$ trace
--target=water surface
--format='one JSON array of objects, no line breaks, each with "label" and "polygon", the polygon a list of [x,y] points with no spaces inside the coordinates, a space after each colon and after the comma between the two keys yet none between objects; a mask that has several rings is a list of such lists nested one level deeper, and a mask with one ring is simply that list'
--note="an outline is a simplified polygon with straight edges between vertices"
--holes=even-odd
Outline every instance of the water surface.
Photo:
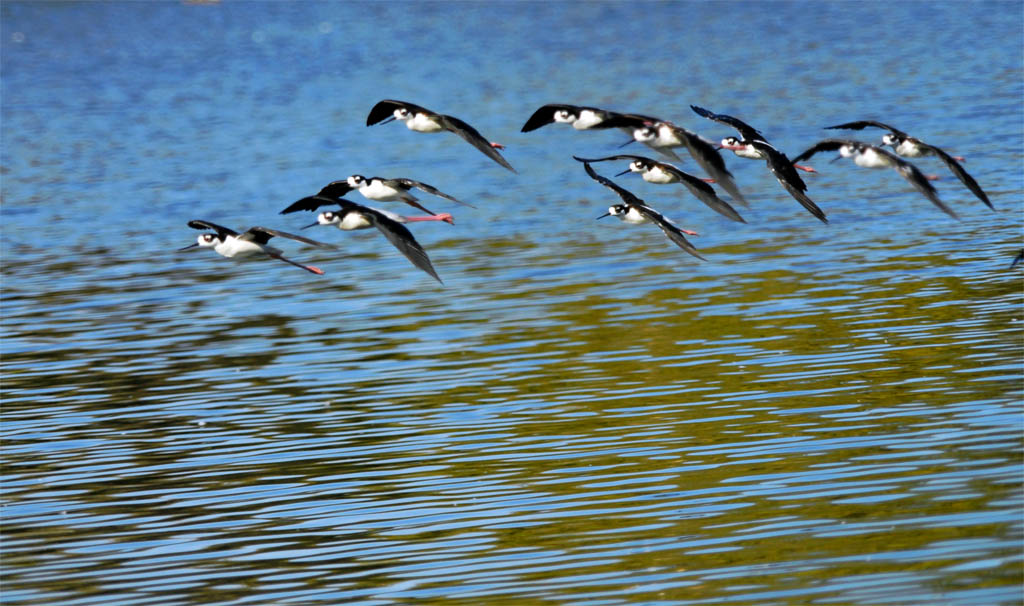
[{"label": "water surface", "polygon": [[[3,602],[9,604],[980,604],[1021,603],[1022,273],[1007,267],[1020,247],[1024,154],[1021,3],[222,3],[5,3],[0,7],[2,76],[3,440]],[[985,209],[936,159],[917,159],[961,222],[939,212],[892,171],[870,171],[816,156],[808,191],[831,219],[823,226],[786,194],[759,162],[726,158],[751,204],[745,225],[728,222],[678,190],[623,175],[616,181],[692,230],[706,264],[673,247],[656,228],[593,220],[617,200],[570,157],[617,154],[622,133],[519,128],[538,106],[564,101],[662,116],[717,140],[733,133],[690,112],[690,102],[744,118],[792,156],[831,133],[821,127],[855,119],[880,118],[961,155],[998,210]],[[444,283],[415,269],[374,232],[308,231],[343,248],[336,254],[283,244],[289,255],[327,271],[321,278],[275,262],[234,263],[209,251],[174,252],[195,240],[188,219],[296,230],[312,217],[277,214],[289,203],[351,173],[420,179],[475,205],[470,209],[422,196],[431,210],[453,212],[456,223],[412,225]],[[369,107],[382,98],[404,99],[461,117],[501,144],[518,175],[504,170],[455,137],[417,135],[398,125],[364,126]]]}]

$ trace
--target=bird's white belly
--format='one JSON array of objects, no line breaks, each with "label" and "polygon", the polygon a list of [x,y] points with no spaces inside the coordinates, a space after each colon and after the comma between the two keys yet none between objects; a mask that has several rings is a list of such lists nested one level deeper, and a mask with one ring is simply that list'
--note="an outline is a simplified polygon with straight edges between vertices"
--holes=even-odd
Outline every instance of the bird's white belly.
[{"label": "bird's white belly", "polygon": [[634,224],[640,224],[647,223],[648,219],[634,208],[630,208],[627,212],[619,215],[617,215],[619,219],[627,223]]},{"label": "bird's white belly", "polygon": [[581,130],[588,129],[600,124],[603,120],[600,115],[592,111],[584,110],[580,114],[577,120],[572,125],[574,129]]},{"label": "bird's white belly", "polygon": [[658,128],[657,136],[651,144],[657,147],[673,147],[682,145],[683,142],[670,127],[663,125]]},{"label": "bird's white belly", "polygon": [[407,127],[411,130],[418,132],[428,133],[437,132],[444,130],[442,125],[434,119],[428,116],[422,114],[418,114],[406,122]]},{"label": "bird's white belly", "polygon": [[854,161],[858,166],[869,168],[881,168],[890,167],[891,161],[888,157],[877,153],[872,149],[868,149],[863,152],[855,156]]},{"label": "bird's white belly", "polygon": [[360,188],[360,193],[365,197],[373,200],[388,201],[397,199],[401,192],[378,181],[373,181],[368,185]]},{"label": "bird's white belly", "polygon": [[372,224],[362,213],[350,212],[338,223],[338,228],[347,231],[370,228]]},{"label": "bird's white belly", "polygon": [[655,166],[642,174],[643,179],[648,182],[658,184],[668,184],[676,182],[678,180],[675,175],[672,174],[663,170],[659,167]]},{"label": "bird's white belly", "polygon": [[733,150],[736,156],[742,157],[742,158],[758,160],[764,158],[764,154],[757,150],[753,146],[749,145],[741,149]]},{"label": "bird's white belly", "polygon": [[928,150],[908,140],[905,140],[895,147],[895,152],[899,155],[907,157],[921,157],[927,155]]},{"label": "bird's white belly", "polygon": [[236,238],[229,238],[228,240],[215,246],[215,251],[226,257],[233,258],[244,258],[260,256],[265,256],[268,251],[277,252],[276,249],[245,240],[240,240]]}]

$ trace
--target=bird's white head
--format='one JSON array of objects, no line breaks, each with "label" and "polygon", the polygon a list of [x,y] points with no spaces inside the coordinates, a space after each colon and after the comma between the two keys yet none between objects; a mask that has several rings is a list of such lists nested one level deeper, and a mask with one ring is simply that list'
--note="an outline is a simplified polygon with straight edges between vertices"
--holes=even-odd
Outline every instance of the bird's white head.
[{"label": "bird's white head", "polygon": [[575,122],[579,118],[576,114],[566,109],[562,109],[555,112],[554,119],[556,123],[571,123]]},{"label": "bird's white head", "polygon": [[658,135],[657,127],[651,126],[645,126],[634,130],[633,135],[635,140],[639,142],[644,143],[657,139]]},{"label": "bird's white head", "polygon": [[628,212],[628,207],[623,204],[619,204],[608,207],[608,212],[596,218],[599,219],[603,218],[607,216],[619,216],[620,218]]},{"label": "bird's white head", "polygon": [[334,211],[326,211],[317,215],[317,225],[332,225],[340,223],[341,219],[341,214]]},{"label": "bird's white head", "polygon": [[404,121],[406,122],[413,118],[413,113],[408,109],[404,107],[398,107],[393,112],[395,119]]},{"label": "bird's white head", "polygon": [[898,145],[899,141],[895,135],[891,133],[888,133],[882,136],[882,141],[884,145],[889,145],[894,147]]},{"label": "bird's white head", "polygon": [[652,168],[651,164],[646,161],[642,160],[634,160],[629,164],[629,168],[630,172],[642,173]]},{"label": "bird's white head", "polygon": [[841,157],[847,158],[856,155],[857,151],[858,151],[857,146],[850,144],[844,144],[838,150]]},{"label": "bird's white head", "polygon": [[352,175],[346,179],[349,186],[356,188],[360,187],[366,183],[366,178],[361,175]]},{"label": "bird's white head", "polygon": [[209,233],[205,233],[197,236],[197,245],[201,247],[213,247],[220,243],[220,240],[217,235]]},{"label": "bird's white head", "polygon": [[181,251],[199,247],[213,247],[220,243],[221,241],[217,235],[209,233],[203,233],[198,236],[196,243],[180,249],[178,250]]}]

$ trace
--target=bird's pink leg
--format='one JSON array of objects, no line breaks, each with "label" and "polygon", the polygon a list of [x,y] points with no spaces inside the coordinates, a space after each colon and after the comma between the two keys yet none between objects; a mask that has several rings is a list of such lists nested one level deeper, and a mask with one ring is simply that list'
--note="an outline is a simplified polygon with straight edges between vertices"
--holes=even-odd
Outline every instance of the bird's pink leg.
[{"label": "bird's pink leg", "polygon": [[695,236],[699,236],[699,233],[695,231],[689,230],[683,228],[679,228],[681,232],[687,235]]},{"label": "bird's pink leg", "polygon": [[443,221],[453,225],[454,223],[452,215],[448,213],[442,213],[438,214],[434,214],[429,216],[423,216],[405,217],[406,222],[435,221]]},{"label": "bird's pink leg", "polygon": [[319,275],[324,275],[324,271],[314,266],[310,265],[304,265],[291,260],[277,254],[268,253],[270,257],[290,264],[303,269],[312,273]]},{"label": "bird's pink leg", "polygon": [[818,171],[812,167],[803,165],[795,164],[794,162],[793,167],[811,173],[817,173]]},{"label": "bird's pink leg", "polygon": [[927,180],[931,181],[935,181],[940,179],[940,176],[936,174],[931,174],[927,175],[924,175]]},{"label": "bird's pink leg", "polygon": [[502,144],[494,142],[490,142],[491,147],[502,150],[506,147]]}]

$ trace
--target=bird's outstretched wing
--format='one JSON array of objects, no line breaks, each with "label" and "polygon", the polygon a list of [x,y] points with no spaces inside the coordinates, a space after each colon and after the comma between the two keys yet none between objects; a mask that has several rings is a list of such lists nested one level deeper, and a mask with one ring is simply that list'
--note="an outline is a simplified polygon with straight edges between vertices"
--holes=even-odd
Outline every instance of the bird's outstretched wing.
[{"label": "bird's outstretched wing", "polygon": [[872,120],[861,120],[825,127],[827,129],[861,130],[868,127],[874,127],[890,131],[899,137],[904,138],[909,137],[906,133],[884,123]]},{"label": "bird's outstretched wing", "polygon": [[711,120],[731,127],[737,130],[740,134],[742,138],[748,141],[759,140],[766,141],[765,137],[756,129],[739,119],[728,115],[718,114],[711,111],[695,105],[690,105],[691,109],[696,113],[701,116]]},{"label": "bird's outstretched wing", "polygon": [[459,204],[475,208],[473,205],[461,201],[450,195],[443,192],[428,184],[410,179],[404,178],[392,179],[394,181],[408,188],[416,188],[431,194]]},{"label": "bird's outstretched wing", "polygon": [[656,224],[671,241],[688,253],[697,258],[706,261],[707,259],[700,255],[697,250],[685,237],[682,231],[672,222],[652,208],[642,204],[635,207],[641,214],[651,222]]},{"label": "bird's outstretched wing", "polygon": [[329,249],[337,249],[338,247],[334,245],[321,242],[302,236],[282,231],[259,226],[255,226],[250,228],[238,238],[245,240],[249,240],[264,244],[272,237],[280,237],[289,239],[320,248]]},{"label": "bird's outstretched wing", "polygon": [[515,173],[516,171],[488,140],[483,137],[476,129],[467,123],[455,117],[446,115],[442,116],[446,129],[453,132],[468,142],[500,165]]},{"label": "bird's outstretched wing", "polygon": [[406,102],[397,100],[386,99],[380,101],[374,105],[367,117],[366,125],[369,126],[385,121],[389,118],[393,118],[394,109],[405,108],[414,113],[422,113],[436,115],[436,113],[421,106]]},{"label": "bird's outstretched wing", "polygon": [[188,222],[188,226],[194,229],[203,230],[212,230],[216,232],[222,240],[225,236],[239,236],[238,232],[229,228],[204,220],[192,220]]}]

